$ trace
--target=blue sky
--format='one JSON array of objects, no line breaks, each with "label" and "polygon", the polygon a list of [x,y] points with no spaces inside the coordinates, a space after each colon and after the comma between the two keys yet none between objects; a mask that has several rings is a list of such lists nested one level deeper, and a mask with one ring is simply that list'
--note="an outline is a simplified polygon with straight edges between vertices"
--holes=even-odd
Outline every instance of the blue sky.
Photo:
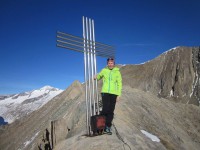
[{"label": "blue sky", "polygon": [[[0,94],[8,94],[21,92],[39,88],[46,85],[50,85],[58,88],[65,89],[75,80],[84,81],[84,77],[83,54],[56,47],[56,32],[57,30],[80,36],[82,36],[82,16],[86,16],[94,19],[96,40],[97,41],[116,46],[116,63],[121,64],[138,64],[153,59],[165,51],[177,46],[200,46],[200,15],[199,11],[200,5],[200,0],[183,0],[179,1],[169,0],[94,0],[56,0],[52,1],[46,0],[0,0],[0,37],[1,41],[0,52]],[[97,66],[99,72],[106,64],[106,58],[97,58]]]}]

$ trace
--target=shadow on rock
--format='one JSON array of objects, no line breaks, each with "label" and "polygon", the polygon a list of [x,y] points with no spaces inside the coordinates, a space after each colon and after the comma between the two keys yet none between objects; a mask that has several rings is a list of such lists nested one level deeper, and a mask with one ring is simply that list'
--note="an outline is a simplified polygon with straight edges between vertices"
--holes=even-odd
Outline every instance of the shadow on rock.
[{"label": "shadow on rock", "polygon": [[9,122],[5,122],[4,118],[0,116],[0,125],[7,125],[8,123]]}]

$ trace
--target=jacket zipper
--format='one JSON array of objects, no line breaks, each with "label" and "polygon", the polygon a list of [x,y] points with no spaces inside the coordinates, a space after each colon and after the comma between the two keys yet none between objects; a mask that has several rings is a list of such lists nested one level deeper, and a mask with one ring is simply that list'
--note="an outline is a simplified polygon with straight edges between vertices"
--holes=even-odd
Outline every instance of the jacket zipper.
[{"label": "jacket zipper", "polygon": [[109,74],[109,83],[108,94],[110,91],[110,83],[111,73],[112,69]]}]

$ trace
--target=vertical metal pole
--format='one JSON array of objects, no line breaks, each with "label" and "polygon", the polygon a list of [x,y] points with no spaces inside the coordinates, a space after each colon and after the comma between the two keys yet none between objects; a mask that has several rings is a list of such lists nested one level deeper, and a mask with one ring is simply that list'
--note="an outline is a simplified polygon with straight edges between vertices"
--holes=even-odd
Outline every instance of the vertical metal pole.
[{"label": "vertical metal pole", "polygon": [[84,42],[83,40],[84,46],[84,73],[85,87],[85,94],[86,108],[86,131],[89,136],[89,121],[88,117],[89,119],[88,114],[88,98],[87,87],[88,89],[87,84],[87,63],[86,50],[86,46],[85,31],[85,20],[84,15],[82,19],[83,23],[83,38]]},{"label": "vertical metal pole", "polygon": [[91,86],[90,81],[91,77],[90,72],[91,74],[90,63],[90,54],[89,47],[88,32],[88,20],[86,16],[86,32],[87,46],[87,56],[88,60],[87,58],[88,62],[88,83],[89,81],[88,85],[89,83],[88,87],[89,99],[89,112],[90,116],[89,114],[89,121],[91,116],[92,116],[92,112],[91,107],[92,109],[91,98]]},{"label": "vertical metal pole", "polygon": [[[95,37],[94,24],[94,20],[92,20],[92,33],[93,37],[92,35],[93,39],[93,50],[94,64],[94,74],[97,75],[97,67],[96,58],[95,43]],[[96,98],[97,108],[97,114],[99,114],[99,104],[98,89],[98,83],[96,79],[95,81],[95,90],[96,96],[95,100]]]},{"label": "vertical metal pole", "polygon": [[96,115],[95,109],[96,111],[95,105],[94,90],[94,68],[93,53],[94,55],[93,48],[93,42],[92,38],[91,23],[91,19],[89,19],[89,31],[90,39],[89,37],[90,41],[90,49],[91,55],[90,53],[91,61],[91,76],[92,86],[91,91],[92,97],[91,95],[93,106],[93,115]]}]

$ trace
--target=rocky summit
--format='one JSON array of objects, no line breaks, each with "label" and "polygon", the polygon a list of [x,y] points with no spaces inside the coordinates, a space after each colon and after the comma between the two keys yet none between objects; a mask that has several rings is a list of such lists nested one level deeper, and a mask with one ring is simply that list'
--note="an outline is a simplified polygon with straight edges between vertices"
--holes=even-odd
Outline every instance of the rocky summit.
[{"label": "rocky summit", "polygon": [[[199,47],[177,47],[164,53],[152,60],[143,64],[137,65],[125,65],[120,67],[123,79],[123,84],[122,95],[116,105],[115,114],[112,127],[113,135],[105,135],[91,137],[86,135],[86,109],[84,97],[84,84],[76,81],[64,91],[55,97],[39,109],[16,121],[10,124],[6,125],[0,127],[0,149],[5,150],[15,149],[34,150],[54,149],[57,150],[98,150],[122,150],[126,149],[137,150],[139,149],[144,150],[173,150],[177,149],[186,150],[198,150],[200,146],[200,118],[199,97],[199,61],[200,51]],[[99,88],[102,86],[100,81]]]}]

